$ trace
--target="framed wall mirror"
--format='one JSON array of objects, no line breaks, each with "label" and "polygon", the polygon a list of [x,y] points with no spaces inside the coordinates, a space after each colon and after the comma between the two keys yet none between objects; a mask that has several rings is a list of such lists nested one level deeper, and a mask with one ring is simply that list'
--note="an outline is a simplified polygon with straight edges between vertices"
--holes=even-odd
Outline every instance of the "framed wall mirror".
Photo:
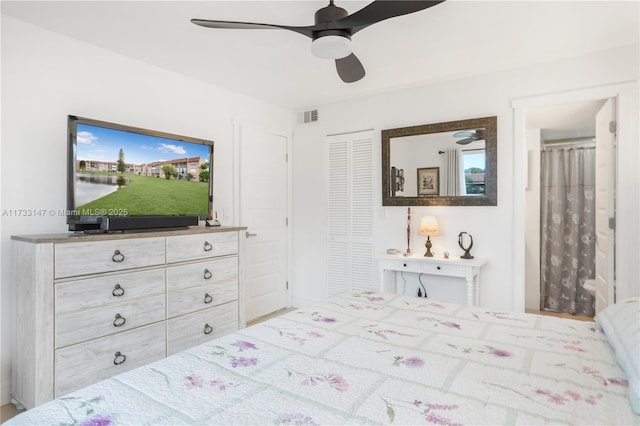
[{"label": "framed wall mirror", "polygon": [[384,206],[497,206],[497,116],[382,130],[382,198]]}]

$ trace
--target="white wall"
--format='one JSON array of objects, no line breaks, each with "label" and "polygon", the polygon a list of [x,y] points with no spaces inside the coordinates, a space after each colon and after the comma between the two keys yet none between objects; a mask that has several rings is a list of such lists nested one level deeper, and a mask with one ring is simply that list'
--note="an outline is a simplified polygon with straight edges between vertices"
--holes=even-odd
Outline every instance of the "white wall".
[{"label": "white wall", "polygon": [[526,136],[527,164],[527,181],[525,193],[525,287],[525,309],[540,310],[540,183],[541,129],[529,129]]},{"label": "white wall", "polygon": [[[144,64],[39,28],[2,14],[2,90],[1,205],[4,212],[14,209],[66,209],[66,116],[70,114],[211,140],[215,142],[214,179],[214,209],[227,211],[229,219],[234,217],[233,170],[234,123],[252,124],[291,134],[292,112],[242,95],[236,94]],[[8,402],[8,386],[10,379],[11,320],[13,315],[11,300],[11,234],[67,232],[65,218],[56,216],[30,217],[14,217],[3,215],[1,219],[1,334],[2,404]],[[223,225],[233,224],[223,221]]]},{"label": "white wall", "polygon": [[[293,170],[294,253],[293,300],[297,306],[325,297],[325,282],[326,220],[326,183],[316,178],[325,175],[324,135],[374,128],[378,154],[380,150],[380,131],[384,129],[496,115],[498,119],[498,205],[494,207],[412,207],[413,218],[418,218],[427,213],[437,216],[441,223],[442,235],[433,238],[434,249],[440,252],[447,250],[458,256],[457,234],[462,231],[470,232],[474,239],[473,255],[491,259],[482,274],[481,304],[505,310],[513,308],[514,288],[524,284],[513,282],[514,270],[514,193],[523,189],[514,187],[513,176],[522,170],[514,170],[514,118],[511,101],[518,98],[590,87],[638,79],[638,44],[594,54],[512,71],[411,88],[335,104],[318,106],[320,121],[312,124],[299,125],[294,129]],[[406,207],[381,207],[380,180],[380,154],[376,164],[375,251],[381,254],[388,247],[405,248]],[[619,195],[623,197],[638,197],[638,169],[626,167],[621,178],[628,182],[636,182],[636,191]],[[424,245],[424,237],[417,236],[414,228],[412,250],[421,251]],[[638,234],[632,247],[626,247],[638,254]],[[624,266],[634,268],[638,277],[638,262]],[[638,119],[637,98],[632,111]],[[638,148],[628,150],[638,159]],[[635,205],[635,218],[639,214],[636,201]],[[637,140],[622,142],[637,144]]]}]

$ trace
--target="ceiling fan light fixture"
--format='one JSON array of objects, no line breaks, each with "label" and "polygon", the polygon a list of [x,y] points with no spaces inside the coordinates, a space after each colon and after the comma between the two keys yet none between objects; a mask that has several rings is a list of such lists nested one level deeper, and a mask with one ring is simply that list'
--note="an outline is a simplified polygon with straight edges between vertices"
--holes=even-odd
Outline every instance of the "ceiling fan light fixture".
[{"label": "ceiling fan light fixture", "polygon": [[347,37],[336,35],[328,35],[317,38],[311,42],[311,51],[314,56],[325,59],[340,59],[349,56],[352,52],[351,40]]}]

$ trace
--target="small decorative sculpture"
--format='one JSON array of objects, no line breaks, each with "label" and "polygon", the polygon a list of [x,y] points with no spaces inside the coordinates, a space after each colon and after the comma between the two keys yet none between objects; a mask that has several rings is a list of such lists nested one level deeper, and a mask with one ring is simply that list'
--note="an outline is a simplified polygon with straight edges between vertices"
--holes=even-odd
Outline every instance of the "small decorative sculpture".
[{"label": "small decorative sculpture", "polygon": [[[470,254],[470,251],[473,245],[473,239],[471,235],[466,232],[461,232],[458,236],[458,243],[460,247],[464,250],[464,254],[460,257],[463,259],[471,259],[475,258]],[[468,247],[464,247],[464,235],[468,236],[470,241]]]}]

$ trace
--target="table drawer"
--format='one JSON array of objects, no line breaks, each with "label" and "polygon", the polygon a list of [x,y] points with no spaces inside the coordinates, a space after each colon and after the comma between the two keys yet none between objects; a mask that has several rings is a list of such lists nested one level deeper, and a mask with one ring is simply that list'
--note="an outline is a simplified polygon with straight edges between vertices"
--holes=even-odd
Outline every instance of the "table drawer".
[{"label": "table drawer", "polygon": [[133,300],[129,302],[68,314],[56,314],[55,335],[55,347],[59,348],[81,342],[120,332],[145,325],[165,319],[165,294]]},{"label": "table drawer", "polygon": [[64,243],[56,244],[54,257],[55,278],[70,277],[97,273],[118,271],[148,266],[161,265],[165,263],[165,249],[163,236],[146,238],[85,242]]},{"label": "table drawer", "polygon": [[196,286],[208,285],[212,283],[223,282],[238,278],[238,257],[232,257],[230,258],[220,259],[195,263],[179,266],[175,266],[167,268],[167,290],[170,292]]},{"label": "table drawer", "polygon": [[421,273],[421,267],[420,262],[416,261],[412,261],[399,259],[397,260],[386,260],[384,264],[385,268],[391,270],[412,272]]},{"label": "table drawer", "polygon": [[187,289],[179,291],[169,292],[167,300],[167,316],[170,318],[233,301],[238,300],[238,278],[231,280],[213,283],[203,286],[191,287]]},{"label": "table drawer", "polygon": [[428,263],[422,264],[422,273],[442,275],[443,276],[463,276],[458,269],[456,265],[447,264],[443,262],[444,263]]},{"label": "table drawer", "polygon": [[238,330],[238,306],[237,302],[233,302],[227,304],[215,307],[169,320],[167,325],[168,341],[167,350],[169,355],[205,342],[209,340]]},{"label": "table drawer", "polygon": [[57,314],[96,308],[130,301],[138,298],[152,296],[165,293],[165,269],[156,269],[147,271],[127,273],[61,283],[57,283],[55,287],[55,309]]},{"label": "table drawer", "polygon": [[163,358],[165,357],[165,323],[159,323],[69,347],[55,351],[55,372],[56,378],[55,397],[59,397],[70,392],[101,380]]},{"label": "table drawer", "polygon": [[219,232],[203,234],[169,236],[166,238],[167,250],[167,262],[171,263],[189,260],[194,260],[239,253],[238,252],[239,239],[237,230],[232,232]]}]

